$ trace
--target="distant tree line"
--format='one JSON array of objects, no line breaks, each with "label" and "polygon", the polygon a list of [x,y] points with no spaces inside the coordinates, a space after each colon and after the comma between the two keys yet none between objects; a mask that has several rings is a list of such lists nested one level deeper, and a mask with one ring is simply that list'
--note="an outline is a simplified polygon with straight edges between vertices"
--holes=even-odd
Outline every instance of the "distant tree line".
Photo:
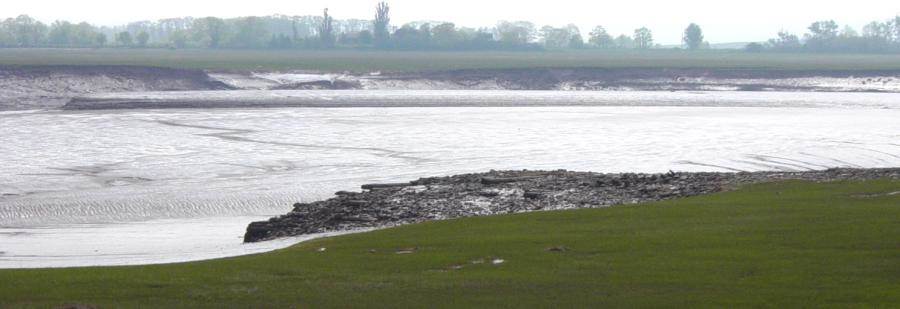
[{"label": "distant tree line", "polygon": [[786,31],[779,32],[776,37],[762,43],[751,43],[746,46],[746,50],[752,52],[772,51],[785,52],[836,52],[859,53],[893,53],[900,52],[900,15],[885,21],[874,21],[864,26],[861,33],[849,26],[840,27],[838,23],[832,20],[814,22],[808,28],[808,32],[801,37]]},{"label": "distant tree line", "polygon": [[[335,19],[326,8],[322,16],[288,16],[280,15],[223,19],[214,17],[196,18],[178,18],[137,22],[117,27],[96,27],[84,22],[75,24],[67,21],[57,21],[48,25],[25,15],[0,21],[0,47],[35,47],[204,48],[274,49],[335,49],[434,50],[550,50],[573,49],[640,49],[661,48],[654,40],[652,31],[644,26],[629,34],[611,35],[603,26],[597,26],[584,37],[578,27],[572,24],[562,27],[544,26],[539,28],[529,21],[500,21],[494,27],[478,28],[459,27],[450,22],[413,22],[398,26],[391,25],[389,4],[382,2],[376,6],[373,20],[351,19]],[[750,52],[773,51],[843,52],[900,52],[900,16],[888,21],[871,23],[864,28],[861,34],[848,27],[841,28],[833,21],[817,22],[810,26],[810,32],[802,37],[783,32],[769,42],[749,44],[746,48]],[[709,48],[700,26],[692,23],[684,31],[682,48],[693,50]]]},{"label": "distant tree line", "polygon": [[528,21],[502,21],[490,28],[476,28],[460,27],[448,22],[413,22],[398,26],[391,25],[390,8],[386,2],[378,3],[374,20],[336,20],[327,9],[322,16],[301,16],[293,17],[281,15],[224,19],[214,17],[165,19],[154,22],[137,22],[119,27],[96,27],[84,22],[76,24],[61,20],[47,25],[26,15],[0,22],[0,47],[159,47],[184,48],[328,49],[332,48],[410,50],[519,50],[609,48],[653,48],[652,33],[646,27],[636,30],[633,37],[624,35],[606,40],[606,31],[598,27],[587,42],[576,25],[560,27],[545,26],[540,28]]}]

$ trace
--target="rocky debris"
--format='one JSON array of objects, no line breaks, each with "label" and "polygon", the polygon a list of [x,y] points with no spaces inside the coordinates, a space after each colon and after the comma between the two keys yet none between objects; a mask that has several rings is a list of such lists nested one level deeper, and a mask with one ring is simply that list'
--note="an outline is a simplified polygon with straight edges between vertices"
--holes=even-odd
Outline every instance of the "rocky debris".
[{"label": "rocky debris", "polygon": [[411,184],[409,183],[388,183],[386,184],[367,184],[360,186],[364,190],[387,189],[392,188],[397,188],[411,186]]},{"label": "rocky debris", "polygon": [[839,180],[900,179],[900,168],[888,169],[836,169],[803,172],[701,173],[670,172],[663,174],[605,174],[588,172],[556,171],[491,171],[486,173],[426,178],[401,184],[366,185],[364,192],[339,192],[334,198],[312,203],[298,203],[290,213],[265,221],[250,223],[244,238],[244,242],[255,242],[290,236],[336,231],[393,226],[435,220],[548,210],[608,207],[614,205],[640,203],[707,194],[731,189],[744,184],[794,179],[822,182]]},{"label": "rocky debris", "polygon": [[485,185],[503,184],[508,183],[513,183],[525,181],[536,178],[536,176],[528,176],[524,177],[481,177],[481,183]]}]

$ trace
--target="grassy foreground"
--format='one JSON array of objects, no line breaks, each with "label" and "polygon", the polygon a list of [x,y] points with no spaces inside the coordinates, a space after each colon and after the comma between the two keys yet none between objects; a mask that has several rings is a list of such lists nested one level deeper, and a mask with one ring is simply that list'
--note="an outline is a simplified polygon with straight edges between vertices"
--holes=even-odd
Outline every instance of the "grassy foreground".
[{"label": "grassy foreground", "polygon": [[[900,193],[900,181],[821,183],[792,182],[756,185],[728,193],[628,207],[536,213],[435,222],[315,241],[272,253],[211,261],[157,266],[0,271],[0,308],[45,307],[74,303],[113,308],[142,306],[208,308],[239,307],[469,307],[570,307],[605,306],[628,307],[812,307],[834,306],[891,307],[900,303]],[[417,252],[397,255],[397,249],[418,246]],[[564,253],[546,250],[556,245],[568,248]],[[502,264],[492,265],[493,258],[506,260]]]},{"label": "grassy foreground", "polygon": [[660,68],[757,69],[784,70],[840,70],[861,71],[900,70],[900,55],[804,54],[749,53],[738,51],[713,51],[693,52],[669,50],[622,51],[510,52],[488,51],[474,52],[324,51],[222,50],[109,49],[0,49],[0,65],[129,65],[224,70],[301,70],[370,72],[377,71],[400,72],[463,69],[488,69],[560,67],[597,68]]}]

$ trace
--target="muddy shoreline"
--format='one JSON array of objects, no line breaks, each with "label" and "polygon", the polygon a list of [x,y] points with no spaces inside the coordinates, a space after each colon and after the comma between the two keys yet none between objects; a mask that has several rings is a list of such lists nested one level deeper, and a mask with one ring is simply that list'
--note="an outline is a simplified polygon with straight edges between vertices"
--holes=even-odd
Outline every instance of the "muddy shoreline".
[{"label": "muddy shoreline", "polygon": [[900,70],[793,70],[771,69],[658,69],[636,68],[532,68],[528,69],[475,69],[382,74],[378,72],[364,75],[306,72],[210,72],[213,78],[238,89],[274,90],[503,90],[617,91],[777,91],[810,92],[900,92]]},{"label": "muddy shoreline", "polygon": [[491,171],[486,173],[424,178],[405,183],[363,185],[362,192],[337,192],[335,198],[311,203],[296,203],[292,211],[287,214],[265,221],[250,223],[244,238],[244,242],[256,242],[292,236],[338,231],[395,226],[436,220],[538,211],[605,207],[656,201],[700,195],[731,190],[746,184],[797,179],[820,182],[850,180],[892,179],[900,180],[900,168],[884,169],[849,169],[842,168],[819,171],[789,172],[695,173],[673,172],[662,174],[608,174],[565,171]]},{"label": "muddy shoreline", "polygon": [[231,91],[186,91],[111,93],[87,95],[74,98],[62,108],[68,110],[172,109],[249,108],[326,108],[373,107],[381,108],[402,107],[426,108],[431,107],[557,107],[580,106],[605,107],[616,106],[645,107],[745,107],[844,108],[848,107],[886,109],[898,108],[895,94],[881,93],[811,92],[800,95],[796,92],[698,91],[562,91],[532,90],[526,91],[504,90],[235,90]]},{"label": "muddy shoreline", "polygon": [[543,90],[566,91],[765,91],[810,92],[867,92],[900,93],[900,70],[793,70],[771,69],[734,69],[558,68],[461,70],[410,73],[379,73],[359,74],[295,71],[285,72],[212,71],[150,67],[118,66],[0,66],[0,110],[57,109],[72,100],[83,101],[99,94],[163,91],[289,90]]},{"label": "muddy shoreline", "polygon": [[869,71],[749,69],[663,69],[629,68],[604,69],[600,68],[537,68],[531,69],[486,70],[464,70],[437,72],[429,72],[405,75],[394,75],[392,79],[409,81],[424,80],[462,85],[466,87],[498,87],[509,90],[620,90],[659,91],[692,91],[715,90],[748,91],[847,91],[892,92],[899,90],[893,87],[900,77],[900,71]]}]

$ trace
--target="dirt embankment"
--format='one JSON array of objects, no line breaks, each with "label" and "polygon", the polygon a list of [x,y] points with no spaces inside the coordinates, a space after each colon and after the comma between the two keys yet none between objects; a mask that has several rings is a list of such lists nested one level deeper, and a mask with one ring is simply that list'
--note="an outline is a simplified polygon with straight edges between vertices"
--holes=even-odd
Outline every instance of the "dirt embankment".
[{"label": "dirt embankment", "polygon": [[639,203],[706,194],[732,189],[745,184],[792,179],[819,181],[886,179],[900,179],[900,168],[890,169],[832,169],[823,171],[795,172],[709,173],[630,174],[604,174],[585,172],[555,171],[495,171],[479,174],[470,174],[447,177],[425,178],[406,183],[363,185],[363,192],[337,192],[334,198],[312,203],[296,203],[291,213],[268,220],[249,224],[244,238],[245,242],[254,242],[283,237],[325,232],[402,225],[432,220],[549,210],[607,207],[613,205]]},{"label": "dirt embankment", "polygon": [[416,88],[533,90],[601,90],[624,91],[631,90],[654,91],[713,91],[718,90],[741,91],[854,91],[877,92],[900,92],[900,71],[844,71],[822,70],[805,71],[744,69],[652,69],[630,68],[614,69],[582,68],[566,69],[541,68],[537,69],[479,70],[465,70],[409,74],[398,74],[377,78],[361,79],[361,87],[381,89],[397,88],[412,89]]},{"label": "dirt embankment", "polygon": [[463,70],[432,72],[357,75],[307,72],[207,72],[198,70],[121,66],[38,66],[34,67],[0,67],[0,110],[58,108],[75,98],[107,93],[165,91],[226,90],[230,89],[253,90],[505,90],[557,90],[568,91],[591,90],[618,91],[803,91],[829,92],[887,92],[900,93],[900,71],[807,71],[744,69],[656,69],[626,68],[611,69],[591,68],[556,68]]},{"label": "dirt embankment", "polygon": [[359,75],[341,74],[319,74],[303,72],[212,73],[213,77],[236,88],[263,90],[292,89],[314,89],[415,90],[564,90],[649,91],[808,91],[831,92],[900,92],[900,71],[777,70],[741,69],[661,69],[627,68],[608,69],[596,68],[535,68],[523,69],[456,70],[448,71]]},{"label": "dirt embankment", "polygon": [[210,78],[205,71],[147,67],[117,66],[44,66],[10,67],[0,67],[0,110],[14,110],[56,108],[62,106],[72,98],[81,95],[99,93],[147,91],[210,90],[232,89],[228,85]]}]

